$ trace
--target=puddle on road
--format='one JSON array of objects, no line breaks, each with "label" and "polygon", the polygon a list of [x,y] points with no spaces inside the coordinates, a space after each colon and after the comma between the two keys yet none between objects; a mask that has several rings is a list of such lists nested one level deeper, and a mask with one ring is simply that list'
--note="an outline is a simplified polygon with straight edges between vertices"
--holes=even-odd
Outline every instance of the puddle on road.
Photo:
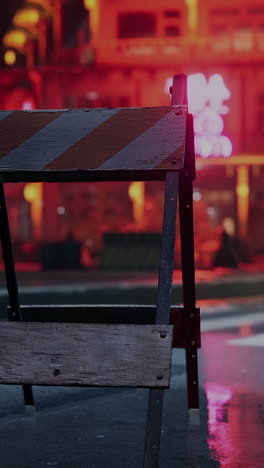
[{"label": "puddle on road", "polygon": [[[237,329],[235,333],[231,334],[224,330],[222,332],[208,333],[203,334],[202,344],[204,377],[208,414],[208,447],[214,460],[218,462],[220,467],[235,468],[264,468],[264,395],[263,361],[262,350],[260,346],[247,346],[243,345],[244,340],[252,339],[259,335],[262,327],[255,328],[246,324]],[[233,340],[237,341],[236,346],[232,345]]]},{"label": "puddle on road", "polygon": [[208,446],[214,459],[218,461],[221,467],[263,467],[264,453],[263,441],[264,437],[264,415],[263,394],[258,394],[254,395],[245,393],[233,393],[230,388],[223,386],[207,383],[206,391],[208,402]]}]

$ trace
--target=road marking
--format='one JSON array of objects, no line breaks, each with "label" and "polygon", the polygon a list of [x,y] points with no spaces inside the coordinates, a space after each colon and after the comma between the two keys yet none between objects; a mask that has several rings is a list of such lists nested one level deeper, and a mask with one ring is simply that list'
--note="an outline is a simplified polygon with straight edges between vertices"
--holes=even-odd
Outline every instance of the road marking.
[{"label": "road marking", "polygon": [[246,337],[244,337],[233,339],[229,341],[228,342],[229,345],[249,346],[262,347],[264,347],[264,333],[259,334]]},{"label": "road marking", "polygon": [[262,311],[257,313],[240,316],[226,317],[215,319],[202,319],[201,326],[201,332],[205,332],[217,330],[226,330],[224,329],[239,327],[243,325],[250,325],[262,323],[264,322],[264,315]]}]

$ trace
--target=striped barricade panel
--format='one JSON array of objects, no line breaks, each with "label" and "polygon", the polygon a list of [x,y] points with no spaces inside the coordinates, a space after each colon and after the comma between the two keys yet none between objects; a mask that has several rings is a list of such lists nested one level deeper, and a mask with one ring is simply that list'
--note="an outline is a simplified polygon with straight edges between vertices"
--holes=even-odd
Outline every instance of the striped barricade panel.
[{"label": "striped barricade panel", "polygon": [[12,172],[41,172],[45,173],[71,171],[120,171],[179,170],[183,168],[185,151],[187,106],[169,106],[165,107],[108,109],[82,109],[50,111],[0,111],[0,175]]}]

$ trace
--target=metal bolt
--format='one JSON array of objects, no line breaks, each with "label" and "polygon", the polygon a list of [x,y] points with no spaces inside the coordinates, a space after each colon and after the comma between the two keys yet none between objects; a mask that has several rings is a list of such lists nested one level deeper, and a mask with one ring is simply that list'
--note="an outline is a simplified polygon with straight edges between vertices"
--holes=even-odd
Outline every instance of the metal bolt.
[{"label": "metal bolt", "polygon": [[195,345],[195,341],[192,341],[191,344],[194,345]]},{"label": "metal bolt", "polygon": [[190,318],[193,318],[194,316],[194,314],[192,312],[190,315]]},{"label": "metal bolt", "polygon": [[193,381],[194,386],[196,383],[197,385],[197,381]]},{"label": "metal bolt", "polygon": [[160,337],[162,338],[166,338],[167,334],[167,333],[163,331],[161,332],[160,333]]},{"label": "metal bolt", "polygon": [[192,358],[196,358],[196,355],[194,354],[193,353]]}]

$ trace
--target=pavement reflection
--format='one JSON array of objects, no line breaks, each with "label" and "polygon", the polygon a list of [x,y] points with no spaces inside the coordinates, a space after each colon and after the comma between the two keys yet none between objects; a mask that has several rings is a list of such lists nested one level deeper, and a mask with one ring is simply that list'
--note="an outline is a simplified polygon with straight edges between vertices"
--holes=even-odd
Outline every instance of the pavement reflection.
[{"label": "pavement reflection", "polygon": [[207,395],[208,415],[208,445],[212,457],[217,461],[221,467],[246,467],[263,467],[264,453],[263,435],[264,423],[264,406],[263,397],[264,379],[262,371],[262,349],[264,345],[263,334],[263,324],[252,326],[248,323],[234,329],[207,333],[203,333],[202,345],[204,376],[204,387]]}]

